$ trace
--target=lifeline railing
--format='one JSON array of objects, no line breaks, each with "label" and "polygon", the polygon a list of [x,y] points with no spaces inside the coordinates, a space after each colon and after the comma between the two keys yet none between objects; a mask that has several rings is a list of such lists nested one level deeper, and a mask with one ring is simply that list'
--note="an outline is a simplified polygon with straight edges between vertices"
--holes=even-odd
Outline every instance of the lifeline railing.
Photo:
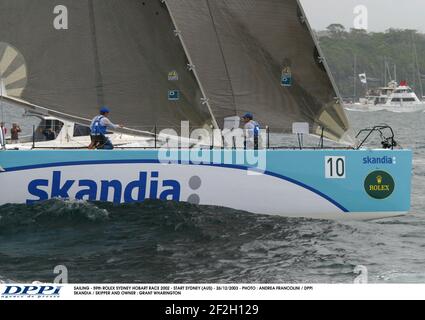
[{"label": "lifeline railing", "polygon": [[[234,134],[232,130],[228,130],[225,135],[220,131],[214,131],[192,127],[186,128],[186,132],[181,136],[181,128],[168,128],[155,126],[153,127],[147,127],[129,128],[132,130],[147,133],[142,136],[121,132],[109,133],[113,135],[114,149],[157,149],[161,148],[182,149],[190,148],[211,149],[257,149],[254,145],[253,139],[246,139],[241,129]],[[54,125],[50,124],[46,125],[33,126],[32,135],[20,139],[19,143],[31,144],[31,149],[67,149],[72,150],[83,149],[87,149],[90,143],[89,138],[90,131],[88,127],[77,125],[67,131],[67,129],[61,125]],[[283,130],[272,130],[268,127],[261,130],[258,139],[258,149],[278,150],[283,149],[317,150],[329,148],[334,149],[354,149],[350,146],[341,146],[340,144],[324,139],[323,132],[320,137],[308,135],[301,139],[299,135],[284,133],[275,133]]]}]

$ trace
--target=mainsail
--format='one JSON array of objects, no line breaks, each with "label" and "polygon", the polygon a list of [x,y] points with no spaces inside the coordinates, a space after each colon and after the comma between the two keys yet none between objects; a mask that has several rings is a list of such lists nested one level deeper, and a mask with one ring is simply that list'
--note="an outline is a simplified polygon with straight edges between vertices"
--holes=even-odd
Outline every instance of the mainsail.
[{"label": "mainsail", "polygon": [[0,0],[0,77],[8,94],[46,108],[50,114],[58,114],[79,122],[83,119],[90,119],[97,113],[99,106],[106,104],[114,110],[113,121],[144,131],[154,127],[176,127],[183,119],[198,127],[208,125],[222,126],[226,118],[252,112],[260,123],[276,132],[290,132],[293,122],[309,122],[314,132],[339,141],[349,128],[337,90],[298,0],[62,0],[59,7],[67,9],[68,29],[54,28],[54,22],[58,15],[58,0]]},{"label": "mainsail", "polygon": [[[155,125],[159,127],[177,127],[182,120],[189,120],[194,127],[212,124],[211,114],[202,102],[202,95],[194,75],[187,67],[188,62],[179,38],[174,35],[174,28],[167,9],[159,0],[36,0],[0,0],[0,77],[9,96],[15,97],[46,108],[53,114],[58,113],[72,120],[90,119],[97,114],[100,106],[106,104],[113,110],[113,121],[140,130],[151,130]],[[68,29],[56,29],[54,23],[59,11],[55,10],[59,4],[67,9]]]},{"label": "mainsail", "polygon": [[309,122],[315,133],[320,134],[323,128],[325,136],[337,140],[341,139],[349,127],[338,93],[321,52],[317,45],[302,8],[297,0],[165,0],[167,5],[192,59],[211,106],[213,112],[219,124],[226,118],[251,111],[263,126],[268,125],[272,131],[289,132],[294,122],[304,121]]}]

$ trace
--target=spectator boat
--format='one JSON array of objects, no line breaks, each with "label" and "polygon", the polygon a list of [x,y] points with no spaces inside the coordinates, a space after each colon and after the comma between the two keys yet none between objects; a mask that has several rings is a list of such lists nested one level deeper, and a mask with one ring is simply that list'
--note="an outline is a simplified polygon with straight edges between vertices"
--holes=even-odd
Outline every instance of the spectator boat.
[{"label": "spectator boat", "polygon": [[395,81],[391,81],[387,87],[383,87],[376,89],[369,90],[365,98],[361,99],[359,104],[355,104],[348,107],[350,109],[355,108],[360,110],[375,111],[380,111],[384,110],[394,112],[417,112],[425,110],[425,102],[420,100],[412,89],[407,83],[406,81],[402,81],[399,85]]}]

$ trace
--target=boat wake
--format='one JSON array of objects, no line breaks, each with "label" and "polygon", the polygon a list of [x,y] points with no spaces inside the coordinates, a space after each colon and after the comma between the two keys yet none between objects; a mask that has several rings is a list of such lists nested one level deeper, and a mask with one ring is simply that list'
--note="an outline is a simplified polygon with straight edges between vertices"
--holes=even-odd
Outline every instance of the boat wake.
[{"label": "boat wake", "polygon": [[15,283],[17,282],[15,281],[13,281],[4,277],[0,275],[0,284]]},{"label": "boat wake", "polygon": [[343,108],[347,111],[356,112],[377,112],[382,110],[371,110],[363,108],[349,107],[348,107]]},{"label": "boat wake", "polygon": [[408,109],[410,108],[402,109],[397,109],[377,108],[373,108],[373,109],[366,107],[345,107],[343,108],[347,111],[354,112],[374,112],[374,113],[378,112],[382,112],[401,113],[425,113],[425,109]]},{"label": "boat wake", "polygon": [[23,229],[28,230],[32,228],[70,227],[84,224],[102,222],[108,219],[109,214],[106,209],[102,209],[91,203],[83,201],[64,201],[55,199],[50,201],[36,204],[32,206],[20,205],[15,205],[11,204],[0,207],[0,235],[15,233],[19,233]]}]

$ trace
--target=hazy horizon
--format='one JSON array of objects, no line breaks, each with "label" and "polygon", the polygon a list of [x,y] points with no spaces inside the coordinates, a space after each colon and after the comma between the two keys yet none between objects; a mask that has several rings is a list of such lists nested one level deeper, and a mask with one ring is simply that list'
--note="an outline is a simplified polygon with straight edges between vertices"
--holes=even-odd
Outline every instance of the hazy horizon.
[{"label": "hazy horizon", "polygon": [[363,5],[367,7],[369,16],[368,23],[368,32],[382,32],[390,28],[403,29],[414,29],[425,34],[425,21],[424,17],[425,7],[425,0],[406,0],[402,2],[395,0],[300,0],[305,10],[312,27],[317,30],[325,30],[327,26],[334,23],[338,23],[343,25],[348,29],[353,28],[355,16],[353,12],[355,7],[359,5]]}]

